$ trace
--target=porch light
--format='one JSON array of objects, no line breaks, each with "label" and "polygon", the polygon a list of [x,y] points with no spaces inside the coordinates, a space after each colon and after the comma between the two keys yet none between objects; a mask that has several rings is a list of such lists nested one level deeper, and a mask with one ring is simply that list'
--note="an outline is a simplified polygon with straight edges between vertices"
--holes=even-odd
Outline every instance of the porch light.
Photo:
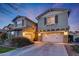
[{"label": "porch light", "polygon": [[64,35],[68,35],[68,32],[64,32]]},{"label": "porch light", "polygon": [[41,36],[41,33],[38,33],[38,36]]}]

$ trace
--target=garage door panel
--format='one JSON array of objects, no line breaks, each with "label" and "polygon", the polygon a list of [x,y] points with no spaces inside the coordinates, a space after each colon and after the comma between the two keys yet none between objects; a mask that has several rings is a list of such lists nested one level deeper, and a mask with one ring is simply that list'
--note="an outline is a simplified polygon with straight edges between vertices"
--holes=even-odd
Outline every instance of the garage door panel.
[{"label": "garage door panel", "polygon": [[43,36],[42,41],[49,42],[60,42],[58,43],[63,42],[63,35],[59,34],[43,34]]}]

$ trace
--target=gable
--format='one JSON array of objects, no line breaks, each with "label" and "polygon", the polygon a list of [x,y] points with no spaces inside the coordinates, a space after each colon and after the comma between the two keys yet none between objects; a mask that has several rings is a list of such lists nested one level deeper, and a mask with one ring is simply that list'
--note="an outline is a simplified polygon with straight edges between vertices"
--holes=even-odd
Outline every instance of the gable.
[{"label": "gable", "polygon": [[38,24],[36,23],[30,19],[25,16],[18,16],[12,20],[14,22],[22,20],[26,20],[34,24]]},{"label": "gable", "polygon": [[59,14],[60,14],[64,12],[68,13],[68,17],[70,13],[70,11],[66,9],[61,9],[57,8],[55,9],[50,9],[48,10],[36,17],[37,20],[41,18],[42,17],[46,16],[47,15],[51,15],[54,14],[52,15]]}]

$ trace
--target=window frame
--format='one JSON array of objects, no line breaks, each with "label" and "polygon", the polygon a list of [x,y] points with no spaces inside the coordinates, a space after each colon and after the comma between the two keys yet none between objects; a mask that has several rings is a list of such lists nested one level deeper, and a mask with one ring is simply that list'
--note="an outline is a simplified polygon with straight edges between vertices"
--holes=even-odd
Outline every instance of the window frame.
[{"label": "window frame", "polygon": [[[47,25],[48,26],[57,24],[58,22],[58,15],[52,15],[54,16],[49,16],[44,18],[44,25]],[[47,22],[49,17],[54,17],[54,20],[55,24],[54,23],[50,24],[46,24],[49,22]]]},{"label": "window frame", "polygon": [[20,20],[17,20],[17,27],[22,27],[22,20],[18,19]]},{"label": "window frame", "polygon": [[[55,20],[55,16],[51,16],[47,17],[46,21],[46,25],[55,25],[56,24]],[[51,24],[48,24],[48,20],[50,19],[47,18],[51,18],[54,17],[54,24],[52,21]]]}]

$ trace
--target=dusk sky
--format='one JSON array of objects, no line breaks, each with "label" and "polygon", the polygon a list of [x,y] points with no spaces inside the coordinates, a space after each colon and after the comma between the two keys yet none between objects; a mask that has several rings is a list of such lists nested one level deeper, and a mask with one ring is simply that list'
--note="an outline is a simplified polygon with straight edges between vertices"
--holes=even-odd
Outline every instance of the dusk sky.
[{"label": "dusk sky", "polygon": [[45,11],[51,8],[65,8],[71,10],[71,11],[68,21],[69,19],[69,25],[72,31],[73,30],[79,30],[79,4],[70,4],[72,3],[69,4],[65,3],[67,4],[62,3],[64,4],[60,4],[56,3],[58,4],[48,3],[50,4],[46,3],[48,4],[44,3],[39,4],[37,3],[38,4],[33,3],[31,4],[28,3],[24,4],[0,4],[0,28],[4,28],[2,27],[9,25],[7,24],[12,23],[12,20],[18,15],[25,16],[36,22],[38,21],[34,18],[36,17]]}]

